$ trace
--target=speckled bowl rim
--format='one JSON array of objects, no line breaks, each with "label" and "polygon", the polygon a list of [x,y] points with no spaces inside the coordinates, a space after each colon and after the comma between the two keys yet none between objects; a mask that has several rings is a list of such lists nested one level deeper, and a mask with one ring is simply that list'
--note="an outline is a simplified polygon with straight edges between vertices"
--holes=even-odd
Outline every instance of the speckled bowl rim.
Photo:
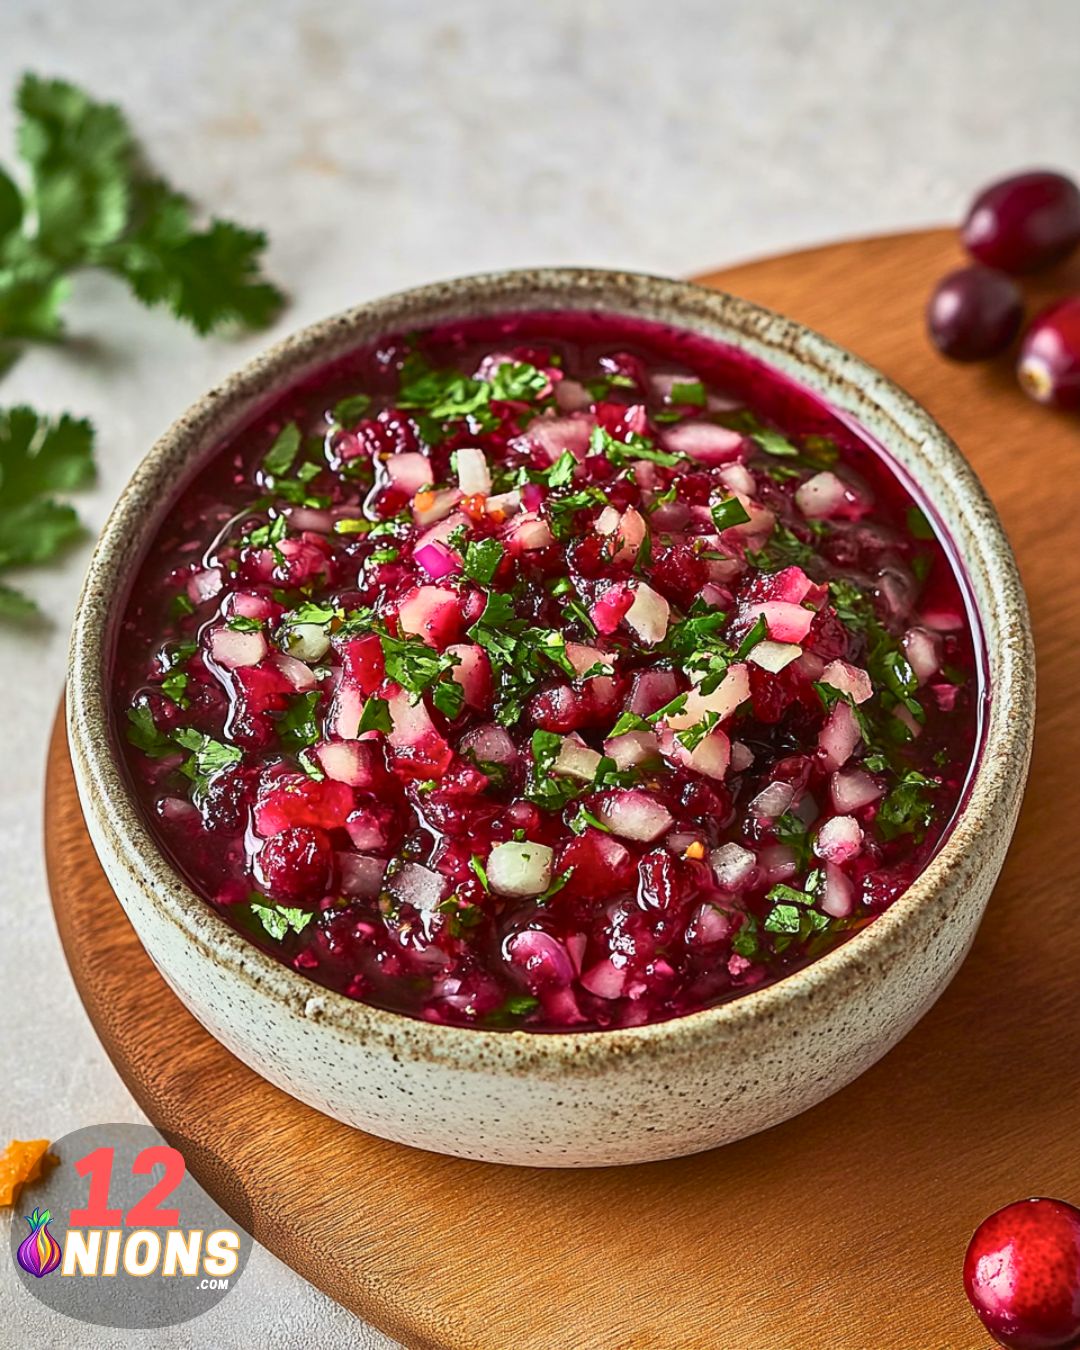
[{"label": "speckled bowl rim", "polygon": [[[735,1038],[747,1023],[790,1015],[794,1005],[820,1005],[836,990],[863,983],[903,942],[913,914],[935,904],[944,914],[964,898],[950,893],[949,881],[967,850],[979,847],[982,830],[1010,827],[1027,779],[1015,766],[1026,765],[1034,713],[1034,658],[1026,600],[1009,542],[982,485],[953,441],[916,401],[868,364],[814,331],[750,302],[690,283],[636,273],[578,268],[545,268],[467,276],[383,297],[313,324],[268,349],[195,403],[152,447],[121,494],[92,556],[72,635],[68,712],[72,753],[91,797],[109,805],[94,816],[131,878],[183,935],[238,980],[256,986],[303,1017],[318,1016],[344,1037],[453,1065],[493,1072],[587,1072],[598,1063],[658,1054],[691,1055]],[[114,753],[105,677],[112,638],[115,596],[126,597],[129,577],[165,507],[182,485],[170,466],[186,458],[187,475],[206,459],[211,444],[306,374],[377,337],[447,320],[531,309],[588,309],[634,316],[731,342],[728,325],[740,328],[734,344],[776,365],[862,422],[885,419],[919,446],[955,499],[1000,610],[1001,642],[986,654],[991,689],[981,752],[962,810],[939,852],[904,895],[863,930],[801,970],[733,1001],[661,1022],[621,1029],[560,1032],[494,1031],[437,1024],[371,1006],[322,987],[261,951],[229,926],[174,870],[147,828]],[[930,502],[935,494],[917,469],[907,471]],[[798,369],[783,366],[777,357],[797,361]]]}]

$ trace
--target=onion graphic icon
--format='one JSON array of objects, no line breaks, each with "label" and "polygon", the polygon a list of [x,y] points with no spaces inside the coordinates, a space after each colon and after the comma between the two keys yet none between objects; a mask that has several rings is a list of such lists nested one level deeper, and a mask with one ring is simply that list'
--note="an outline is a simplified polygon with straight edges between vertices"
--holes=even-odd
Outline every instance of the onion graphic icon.
[{"label": "onion graphic icon", "polygon": [[48,1226],[52,1216],[49,1210],[39,1211],[36,1207],[31,1215],[25,1219],[32,1229],[17,1249],[17,1259],[23,1269],[39,1279],[54,1270],[60,1264],[62,1253],[60,1245],[53,1236]]}]

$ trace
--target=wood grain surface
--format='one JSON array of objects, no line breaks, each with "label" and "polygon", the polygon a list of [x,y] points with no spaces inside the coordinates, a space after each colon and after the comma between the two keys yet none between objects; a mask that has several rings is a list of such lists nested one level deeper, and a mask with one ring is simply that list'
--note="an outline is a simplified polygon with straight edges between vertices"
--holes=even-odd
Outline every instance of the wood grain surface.
[{"label": "wood grain surface", "polygon": [[[1017,391],[1009,366],[965,368],[948,364],[930,351],[921,327],[924,298],[936,278],[960,259],[951,231],[845,243],[731,269],[706,279],[814,326],[892,375],[939,418],[974,463],[1002,514],[1030,594],[1039,660],[1039,718],[1031,782],[1014,846],[972,954],[938,1005],[892,1054],[848,1089],[807,1114],[756,1138],[690,1159],[625,1169],[541,1173],[447,1159],[370,1138],[330,1121],[269,1086],[222,1049],[183,1009],[147,959],[96,863],[77,804],[62,725],[53,740],[47,789],[46,848],[56,916],[74,978],[103,1043],[140,1105],[165,1134],[182,1137],[192,1171],[230,1208],[250,1215],[253,1235],[326,1292],[416,1350],[977,1350],[988,1343],[964,1302],[959,1275],[966,1241],[981,1216],[1013,1198],[1042,1193],[1080,1199],[1080,718],[1077,713],[1080,605],[1080,422],[1040,410]],[[1041,295],[1080,282],[1077,268],[1041,283]]]}]

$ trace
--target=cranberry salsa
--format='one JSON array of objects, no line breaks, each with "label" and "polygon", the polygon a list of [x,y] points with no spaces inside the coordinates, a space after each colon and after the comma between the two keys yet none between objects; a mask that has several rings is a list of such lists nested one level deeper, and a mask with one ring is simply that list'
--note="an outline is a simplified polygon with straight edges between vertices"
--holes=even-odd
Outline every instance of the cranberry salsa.
[{"label": "cranberry salsa", "polygon": [[959,805],[976,751],[983,698],[978,655],[956,571],[908,488],[861,431],[814,396],[740,353],[663,327],[595,314],[535,314],[471,321],[362,350],[283,395],[219,451],[170,508],[133,588],[115,652],[116,711],[134,784],[160,843],[194,887],[237,928],[299,972],[359,1000],[440,1023],[550,1031],[632,1026],[688,1013],[756,989],[811,961],[890,906],[926,865]]}]

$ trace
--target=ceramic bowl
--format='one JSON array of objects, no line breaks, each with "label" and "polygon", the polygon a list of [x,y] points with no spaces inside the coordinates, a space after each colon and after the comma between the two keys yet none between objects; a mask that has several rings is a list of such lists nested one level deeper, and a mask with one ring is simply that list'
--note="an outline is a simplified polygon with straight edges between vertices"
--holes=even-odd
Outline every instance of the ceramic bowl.
[{"label": "ceramic bowl", "polygon": [[[67,701],[70,741],[81,801],[96,851],[128,917],[167,983],[210,1032],[257,1073],[316,1109],[373,1134],[430,1150],[503,1163],[556,1166],[625,1164],[687,1154],[730,1142],[798,1114],[848,1083],[886,1053],[936,1001],[967,953],[1001,867],[1018,812],[1028,765],[1034,708],[1034,665],[1026,605],[1014,561],[995,511],[961,453],[929,415],[882,375],[811,331],[745,301],[684,283],[624,273],[561,269],[468,277],[381,299],[314,325],[270,350],[202,398],[152,448],[126,487],[93,555],[74,630]],[[486,1031],[431,1024],[361,1004],[315,985],[246,942],[189,888],[161,853],[141,817],[121,769],[109,712],[110,648],[131,577],[174,491],[232,430],[277,391],[345,352],[382,336],[468,316],[539,309],[599,310],[651,319],[742,348],[823,396],[877,438],[932,503],[964,563],[987,654],[988,697],[981,755],[961,814],[939,853],[905,895],[866,929],[807,968],[733,1002],[666,1022],[619,1030],[561,1034]]]}]

